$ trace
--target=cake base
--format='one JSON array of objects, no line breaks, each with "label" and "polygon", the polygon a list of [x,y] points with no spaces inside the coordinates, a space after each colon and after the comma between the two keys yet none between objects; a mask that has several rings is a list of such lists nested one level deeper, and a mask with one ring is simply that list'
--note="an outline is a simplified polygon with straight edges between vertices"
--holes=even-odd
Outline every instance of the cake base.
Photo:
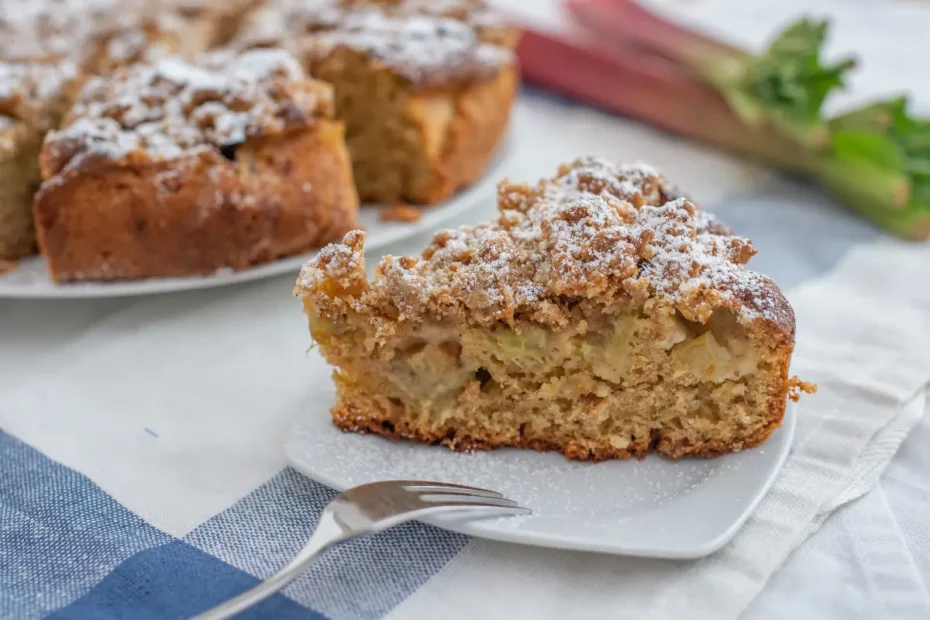
[{"label": "cake base", "polygon": [[660,431],[652,431],[649,436],[619,448],[606,437],[594,441],[588,440],[582,442],[568,432],[560,436],[554,433],[547,437],[535,437],[527,435],[525,427],[506,430],[471,427],[467,429],[439,430],[427,423],[418,423],[415,415],[410,415],[405,407],[381,395],[371,394],[347,384],[336,372],[333,377],[339,391],[338,401],[331,411],[334,424],[345,432],[370,433],[394,440],[408,440],[433,445],[440,445],[458,452],[485,451],[508,447],[541,451],[555,451],[572,460],[598,462],[615,459],[627,460],[632,459],[641,460],[651,453],[674,460],[690,457],[711,458],[758,446],[764,442],[782,423],[786,402],[773,401],[763,424],[738,438],[712,439],[696,444],[683,440],[664,437]]}]

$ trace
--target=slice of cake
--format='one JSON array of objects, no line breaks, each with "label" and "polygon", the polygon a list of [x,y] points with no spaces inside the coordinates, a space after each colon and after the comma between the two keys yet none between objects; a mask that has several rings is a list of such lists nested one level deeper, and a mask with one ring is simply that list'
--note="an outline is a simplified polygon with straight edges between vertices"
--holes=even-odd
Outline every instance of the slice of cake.
[{"label": "slice of cake", "polygon": [[36,244],[31,208],[33,194],[41,182],[38,155],[44,134],[58,122],[76,83],[77,75],[76,68],[68,62],[53,64],[0,62],[0,155],[0,260],[12,261],[34,253]]},{"label": "slice of cake", "polygon": [[647,166],[615,166],[597,159],[581,159],[534,187],[504,182],[499,187],[499,215],[497,221],[438,233],[420,258],[383,258],[370,282],[365,276],[362,231],[350,232],[341,243],[328,246],[303,269],[296,290],[309,317],[311,334],[334,369],[338,398],[331,412],[338,427],[471,450],[511,446],[560,452],[575,459],[643,458],[651,449],[666,457],[715,456],[760,444],[781,422],[788,397],[805,387],[787,374],[794,341],[794,313],[772,281],[743,267],[755,252],[748,240],[733,235],[722,223],[670,189],[662,177]]},{"label": "slice of cake", "polygon": [[36,196],[34,211],[39,242],[55,281],[127,279],[211,273],[223,268],[239,269],[308,250],[341,236],[354,227],[358,201],[353,186],[349,159],[344,145],[342,124],[332,118],[333,106],[331,86],[308,78],[297,61],[283,50],[256,50],[240,56],[217,52],[191,64],[175,57],[133,66],[109,77],[90,80],[60,130],[50,133],[42,149],[41,164],[45,181]]},{"label": "slice of cake", "polygon": [[355,182],[362,200],[383,203],[435,203],[479,177],[495,153],[506,129],[518,79],[513,49],[517,33],[478,0],[445,0],[441,2],[406,0],[387,2],[336,0],[309,3],[298,0],[272,0],[254,14],[235,43],[241,47],[282,46],[299,56],[312,75],[335,86],[337,116],[346,123],[346,141],[353,160]]}]

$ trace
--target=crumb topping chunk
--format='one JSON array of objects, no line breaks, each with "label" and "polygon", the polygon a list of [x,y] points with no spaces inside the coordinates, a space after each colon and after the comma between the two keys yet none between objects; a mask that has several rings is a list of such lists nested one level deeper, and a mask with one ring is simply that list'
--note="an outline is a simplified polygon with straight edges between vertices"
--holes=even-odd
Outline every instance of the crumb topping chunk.
[{"label": "crumb topping chunk", "polygon": [[62,129],[51,133],[46,140],[44,162],[51,173],[97,161],[157,161],[180,157],[205,149],[220,150],[240,144],[251,138],[279,134],[293,128],[310,125],[318,118],[330,118],[334,110],[330,85],[308,79],[297,60],[282,50],[258,49],[238,55],[228,51],[205,54],[194,63],[168,56],[150,64],[133,65],[114,76],[93,78],[85,86]]},{"label": "crumb topping chunk", "polygon": [[794,319],[790,307],[772,280],[744,267],[756,251],[749,240],[735,235],[724,224],[673,189],[659,173],[645,164],[618,165],[591,156],[562,167],[556,176],[535,186],[503,182],[498,187],[498,216],[496,221],[438,232],[420,257],[383,257],[371,282],[366,279],[362,231],[349,233],[341,244],[330,245],[303,268],[296,294],[310,297],[319,312],[336,316],[349,310],[370,315],[388,329],[392,323],[450,318],[485,325],[526,320],[560,329],[575,318],[575,310],[586,305],[640,307],[646,315],[678,312],[690,321],[705,324],[717,309],[729,309],[746,327],[760,321],[793,339]]}]

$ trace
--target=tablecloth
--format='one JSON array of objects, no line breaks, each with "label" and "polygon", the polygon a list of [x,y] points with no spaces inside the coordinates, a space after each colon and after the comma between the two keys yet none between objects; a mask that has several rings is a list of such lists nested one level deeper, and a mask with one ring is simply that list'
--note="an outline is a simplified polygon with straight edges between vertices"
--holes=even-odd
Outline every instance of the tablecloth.
[{"label": "tablecloth", "polygon": [[[297,304],[270,303],[290,295],[293,277],[209,291],[117,300],[38,302],[0,300],[0,593],[0,618],[179,618],[241,590],[282,563],[312,529],[313,516],[334,493],[287,468],[282,449],[295,412],[287,405],[302,397],[300,367],[307,332]],[[864,277],[894,280],[895,272],[868,273],[869,259],[904,251],[903,246],[842,209],[817,190],[697,145],[530,90],[522,98],[515,117],[515,148],[503,166],[512,178],[530,179],[549,174],[559,162],[582,153],[649,160],[743,234],[754,239],[761,252],[752,263],[790,292],[853,265]],[[429,599],[439,593],[470,600],[470,612],[493,617],[526,617],[534,596],[546,601],[545,584],[569,583],[577,600],[587,593],[603,605],[622,570],[649,570],[649,562],[533,549],[472,539],[414,523],[352,544],[350,548],[323,561],[291,596],[277,596],[252,612],[254,618],[379,618],[456,617],[455,608],[437,607]],[[930,484],[927,480],[930,416],[923,415],[871,492],[833,513],[775,573],[742,616],[752,620],[784,618],[930,618]],[[271,376],[251,365],[235,334],[248,329],[250,340],[267,338],[292,360],[294,372]],[[253,425],[229,425],[214,396],[233,380],[246,383],[248,400],[240,405],[255,412]],[[72,399],[93,403],[93,416],[62,417],[54,410],[72,411]],[[585,607],[550,606],[548,617],[585,617]],[[388,249],[394,255],[413,252],[425,242],[421,236]],[[488,218],[494,205],[478,204],[461,221]],[[242,309],[234,321],[217,309],[234,302]],[[130,398],[117,384],[128,379],[135,388]],[[146,356],[165,361],[153,369]]]}]

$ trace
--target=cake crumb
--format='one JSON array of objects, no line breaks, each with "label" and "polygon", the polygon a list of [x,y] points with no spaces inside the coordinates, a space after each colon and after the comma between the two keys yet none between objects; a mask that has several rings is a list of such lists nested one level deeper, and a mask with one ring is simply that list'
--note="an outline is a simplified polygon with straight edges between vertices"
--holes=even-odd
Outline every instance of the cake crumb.
[{"label": "cake crumb", "polygon": [[801,393],[810,394],[816,393],[818,389],[817,385],[813,383],[800,380],[797,376],[792,376],[788,381],[789,388],[788,397],[792,402],[798,402]]},{"label": "cake crumb", "polygon": [[386,222],[416,223],[422,219],[422,211],[419,209],[406,204],[396,204],[392,206],[379,208],[379,220]]}]

